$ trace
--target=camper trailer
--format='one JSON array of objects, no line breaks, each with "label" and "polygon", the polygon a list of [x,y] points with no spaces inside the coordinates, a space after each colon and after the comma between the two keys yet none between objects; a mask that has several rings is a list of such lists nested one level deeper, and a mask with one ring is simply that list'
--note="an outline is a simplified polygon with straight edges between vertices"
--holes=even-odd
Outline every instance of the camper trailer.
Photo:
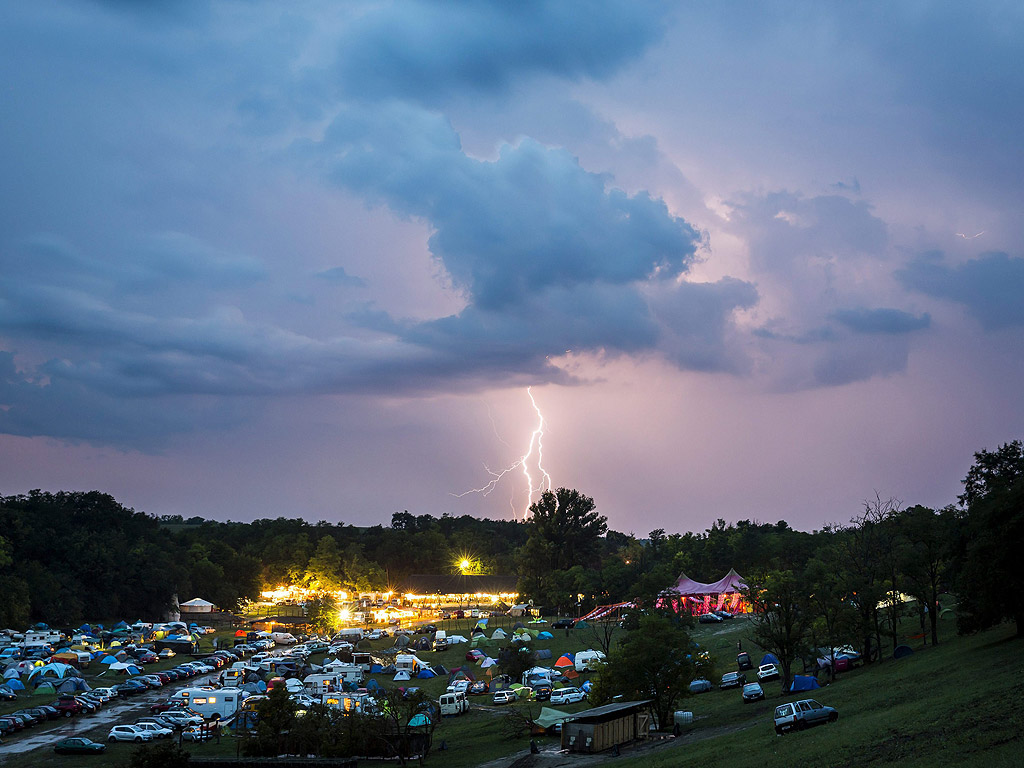
[{"label": "camper trailer", "polygon": [[422,663],[414,654],[397,654],[395,661],[395,667],[397,671],[407,670],[411,675],[417,673],[422,665]]},{"label": "camper trailer", "polygon": [[441,695],[439,699],[440,712],[442,716],[455,715],[459,715],[469,710],[469,702],[464,692],[449,692]]},{"label": "camper trailer", "polygon": [[604,652],[593,650],[579,651],[575,656],[575,669],[577,672],[594,671],[604,664],[605,656]]},{"label": "camper trailer", "polygon": [[41,646],[54,645],[59,644],[63,636],[60,632],[53,630],[34,630],[26,632],[21,643],[22,647],[27,649],[31,646]]},{"label": "camper trailer", "polygon": [[357,684],[361,684],[363,680],[363,673],[369,670],[369,665],[365,669],[360,665],[343,663],[338,661],[334,661],[324,665],[321,670],[321,674],[329,676],[334,676],[345,682],[353,682]]},{"label": "camper trailer", "polygon": [[182,701],[191,709],[201,716],[207,719],[215,718],[220,719],[232,716],[238,709],[244,695],[238,688],[225,688],[221,689],[205,687],[185,688],[177,691],[171,696],[171,701]]}]

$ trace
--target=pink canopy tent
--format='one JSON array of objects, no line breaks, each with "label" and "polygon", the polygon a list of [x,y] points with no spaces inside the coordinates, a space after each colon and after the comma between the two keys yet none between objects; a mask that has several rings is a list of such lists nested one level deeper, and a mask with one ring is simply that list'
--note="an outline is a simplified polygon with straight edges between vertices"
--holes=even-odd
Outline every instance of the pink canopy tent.
[{"label": "pink canopy tent", "polygon": [[734,613],[749,611],[741,591],[748,587],[742,578],[734,569],[730,569],[727,575],[714,583],[703,583],[695,581],[682,573],[674,586],[659,594],[658,606],[672,605],[679,611],[697,615],[716,610],[727,610]]}]

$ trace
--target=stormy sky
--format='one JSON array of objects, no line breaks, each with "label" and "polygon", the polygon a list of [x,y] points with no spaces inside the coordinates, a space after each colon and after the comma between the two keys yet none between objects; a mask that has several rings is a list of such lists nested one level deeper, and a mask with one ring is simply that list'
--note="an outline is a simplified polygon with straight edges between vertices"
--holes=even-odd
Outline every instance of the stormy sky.
[{"label": "stormy sky", "polygon": [[[543,465],[553,483],[590,494],[617,531],[702,530],[718,519],[781,520],[806,530],[849,519],[874,494],[937,507],[952,503],[974,453],[1024,434],[1024,143],[1024,8],[1004,2],[821,3],[501,2],[42,2],[0,7],[0,493],[100,488],[140,511],[241,520],[284,515],[365,525],[389,522],[392,512],[512,517],[527,506],[526,478],[517,466],[487,493],[472,493],[525,455],[538,420],[527,386],[544,418]],[[536,442],[527,469],[539,484]]]}]

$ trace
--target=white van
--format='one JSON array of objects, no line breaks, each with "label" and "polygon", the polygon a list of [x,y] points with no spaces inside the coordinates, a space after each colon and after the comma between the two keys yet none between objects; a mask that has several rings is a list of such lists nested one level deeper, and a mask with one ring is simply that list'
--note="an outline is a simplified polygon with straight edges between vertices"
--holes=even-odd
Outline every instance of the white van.
[{"label": "white van", "polygon": [[338,661],[334,661],[322,666],[321,671],[322,675],[337,677],[339,680],[361,684],[363,679],[363,674],[365,670],[360,665],[343,663]]},{"label": "white van", "polygon": [[221,672],[221,682],[224,687],[240,687],[244,682],[246,671],[244,667],[232,667]]},{"label": "white van", "polygon": [[356,627],[352,628],[344,628],[339,631],[335,637],[338,640],[343,640],[351,642],[357,642],[363,639],[363,629]]},{"label": "white van", "polygon": [[582,701],[586,698],[586,694],[578,688],[572,687],[567,687],[552,691],[550,699],[550,703],[553,705],[567,704]]},{"label": "white van", "polygon": [[453,715],[459,715],[469,710],[469,702],[464,692],[451,692],[442,694],[439,699],[440,712],[442,716]]},{"label": "white van", "polygon": [[278,645],[293,645],[298,641],[291,633],[285,632],[273,632],[271,635],[271,639]]}]

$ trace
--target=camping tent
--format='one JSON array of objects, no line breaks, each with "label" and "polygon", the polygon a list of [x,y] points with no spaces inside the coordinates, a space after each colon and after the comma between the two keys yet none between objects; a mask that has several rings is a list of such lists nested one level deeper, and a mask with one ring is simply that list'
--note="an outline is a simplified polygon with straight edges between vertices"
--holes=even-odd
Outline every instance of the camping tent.
[{"label": "camping tent", "polygon": [[768,663],[779,665],[780,663],[778,658],[774,654],[770,653],[766,653],[762,658],[760,662],[760,665],[770,664]]},{"label": "camping tent", "polygon": [[564,654],[554,663],[554,667],[558,668],[565,667],[574,667],[575,663],[574,659],[571,654]]},{"label": "camping tent", "polygon": [[398,670],[395,674],[393,678],[394,681],[408,681],[412,678],[407,670]]},{"label": "camping tent", "polygon": [[893,656],[894,659],[899,659],[904,658],[913,654],[913,650],[909,646],[905,645],[899,645],[894,649]]},{"label": "camping tent", "polygon": [[56,694],[56,690],[52,682],[46,681],[39,685],[35,690],[35,695],[46,694]]},{"label": "camping tent", "polygon": [[496,665],[497,663],[495,659],[489,656],[487,656],[482,660],[480,665],[482,669],[487,669],[492,667]]},{"label": "camping tent", "polygon": [[552,659],[552,653],[550,649],[540,649],[536,651],[536,657],[538,660],[543,659]]},{"label": "camping tent", "polygon": [[448,635],[448,641],[449,645],[452,645],[462,643],[466,643],[470,641],[467,638],[461,635]]},{"label": "camping tent", "polygon": [[504,639],[508,636],[503,629],[499,628],[492,633],[491,638],[493,640],[499,640]]},{"label": "camping tent", "polygon": [[16,668],[12,667],[6,670],[3,674],[4,679],[20,678],[20,673]]},{"label": "camping tent", "polygon": [[18,691],[25,690],[25,686],[19,678],[12,678],[5,680],[4,684],[13,691]]},{"label": "camping tent", "polygon": [[58,662],[53,662],[34,669],[30,672],[29,677],[30,680],[37,677],[55,677],[59,679],[69,675],[78,675],[78,672],[71,665]]},{"label": "camping tent", "polygon": [[91,690],[87,682],[81,678],[74,678],[68,677],[54,684],[56,692],[61,694],[65,694]]},{"label": "camping tent", "polygon": [[550,729],[557,724],[561,723],[566,719],[573,716],[571,713],[564,712],[548,707],[543,707],[538,715],[533,721],[535,726],[541,734]]},{"label": "camping tent", "polygon": [[816,678],[812,676],[807,676],[795,675],[792,682],[789,690],[792,692],[798,692],[812,690],[820,688],[820,686]]},{"label": "camping tent", "polygon": [[685,574],[681,574],[676,583],[661,593],[657,602],[658,607],[673,607],[676,611],[697,615],[703,614],[716,610],[727,610],[734,613],[748,611],[742,592],[748,588],[743,579],[733,568],[725,576],[717,582],[703,583],[692,580]]},{"label": "camping tent", "polygon": [[434,672],[427,667],[423,667],[416,676],[419,679],[428,679],[432,678],[436,676]]},{"label": "camping tent", "polygon": [[542,631],[538,633],[537,639],[542,640],[548,640],[553,639],[552,633],[547,631]]}]

